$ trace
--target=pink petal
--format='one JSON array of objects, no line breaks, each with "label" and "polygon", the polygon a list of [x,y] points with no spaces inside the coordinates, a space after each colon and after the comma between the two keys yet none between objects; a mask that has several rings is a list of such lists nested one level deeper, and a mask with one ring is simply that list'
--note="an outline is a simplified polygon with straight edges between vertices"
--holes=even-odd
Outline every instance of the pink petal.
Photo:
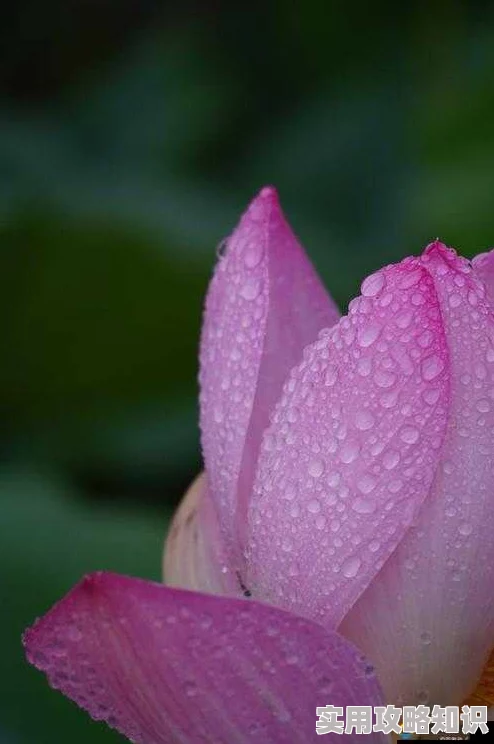
[{"label": "pink petal", "polygon": [[301,359],[303,348],[315,339],[319,330],[336,322],[338,313],[284,217],[275,190],[268,186],[255,198],[227,243],[225,255],[220,259],[208,292],[201,345],[201,422],[203,451],[213,498],[217,507],[221,530],[231,547],[241,542],[246,525],[247,502],[250,494],[260,439],[289,370]]},{"label": "pink petal", "polygon": [[[248,601],[187,592],[144,581],[105,573],[88,576],[27,632],[24,639],[29,661],[47,674],[50,683],[87,710],[93,718],[104,720],[137,744],[197,744],[205,742],[229,744],[253,741],[265,744],[292,744],[314,740],[317,705],[380,705],[381,696],[375,674],[358,651],[338,634],[279,610]],[[375,733],[369,740],[383,742],[387,738]],[[330,734],[328,741],[337,741],[337,734]]]},{"label": "pink petal", "polygon": [[494,440],[494,328],[483,285],[466,262],[440,243],[434,243],[427,249],[422,261],[432,277],[438,294],[450,357],[451,395],[447,433],[433,487],[414,524],[388,562],[342,623],[342,632],[369,653],[380,671],[389,702],[412,704],[428,702],[443,705],[460,705],[473,688],[494,641]]},{"label": "pink petal", "polygon": [[164,580],[168,585],[218,594],[239,594],[238,580],[228,571],[215,511],[209,495],[206,476],[203,471],[194,481],[185,495],[173,519],[165,543],[163,562],[163,572]]},{"label": "pink petal", "polygon": [[492,308],[494,308],[494,249],[489,252],[478,254],[472,261],[472,265],[476,274],[484,283],[487,291],[487,295]]},{"label": "pink petal", "polygon": [[387,267],[363,281],[361,297],[351,303],[349,315],[304,352],[304,361],[291,375],[262,445],[252,503],[251,540],[249,547],[250,574],[245,581],[255,597],[272,602],[335,627],[392,553],[416,514],[431,485],[445,428],[448,393],[448,354],[432,279],[415,259],[407,259],[400,264]]}]

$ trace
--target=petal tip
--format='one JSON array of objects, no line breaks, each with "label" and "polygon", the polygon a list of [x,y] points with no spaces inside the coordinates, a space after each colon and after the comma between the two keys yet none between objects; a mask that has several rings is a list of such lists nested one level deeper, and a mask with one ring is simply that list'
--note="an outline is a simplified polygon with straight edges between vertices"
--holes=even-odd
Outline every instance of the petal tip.
[{"label": "petal tip", "polygon": [[101,584],[104,576],[105,575],[103,571],[97,571],[90,574],[86,574],[81,580],[79,586],[82,591],[90,595],[94,594]]},{"label": "petal tip", "polygon": [[449,247],[438,238],[429,243],[426,247],[423,252],[423,257],[428,256],[437,255],[443,258],[451,257],[452,255],[456,257],[456,252],[451,248]]},{"label": "petal tip", "polygon": [[260,190],[250,203],[245,214],[247,216],[255,221],[260,222],[269,221],[273,214],[282,212],[277,189],[271,185],[266,185]]},{"label": "petal tip", "polygon": [[[469,273],[471,270],[471,263],[463,257],[453,248],[442,243],[438,238],[427,246],[420,259],[426,267],[430,270],[434,268],[438,269],[439,275],[444,273],[444,269],[462,273]],[[441,264],[443,267],[442,271],[440,268]]]},{"label": "petal tip", "polygon": [[277,189],[272,185],[268,184],[261,189],[258,194],[257,198],[265,200],[269,200],[273,202],[279,203],[279,197]]}]

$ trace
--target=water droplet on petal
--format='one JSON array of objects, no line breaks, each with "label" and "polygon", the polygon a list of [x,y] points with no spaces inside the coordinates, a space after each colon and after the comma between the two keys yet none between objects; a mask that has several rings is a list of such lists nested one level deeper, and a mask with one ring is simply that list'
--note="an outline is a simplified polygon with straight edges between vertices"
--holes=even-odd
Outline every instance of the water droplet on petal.
[{"label": "water droplet on petal", "polygon": [[384,454],[383,459],[383,465],[387,470],[391,470],[396,467],[400,460],[400,456],[398,452],[394,451],[389,451]]},{"label": "water droplet on petal", "polygon": [[420,638],[423,644],[426,645],[430,645],[432,640],[432,636],[430,632],[426,631],[425,630],[422,634],[421,632]]},{"label": "water droplet on petal", "polygon": [[412,271],[408,271],[403,277],[399,284],[400,288],[404,289],[408,289],[417,284],[420,280],[422,276],[422,269],[417,269]]},{"label": "water droplet on petal", "polygon": [[367,494],[373,491],[376,485],[376,479],[369,474],[365,474],[359,478],[357,482],[357,487],[362,493]]},{"label": "water droplet on petal", "polygon": [[307,507],[308,511],[314,514],[318,513],[320,511],[321,507],[320,503],[318,500],[314,499],[310,501],[309,501],[307,505]]},{"label": "water droplet on petal", "polygon": [[346,464],[353,462],[357,457],[360,451],[360,446],[358,442],[352,441],[347,441],[341,448],[339,456],[341,461]]},{"label": "water droplet on petal", "polygon": [[423,393],[423,398],[425,402],[429,405],[434,405],[439,400],[440,394],[440,389],[426,389]]},{"label": "water droplet on petal", "polygon": [[369,499],[357,498],[352,504],[352,509],[356,512],[360,514],[369,514],[375,512],[376,505],[374,501]]},{"label": "water droplet on petal", "polygon": [[423,377],[426,381],[430,381],[439,375],[444,368],[444,363],[442,359],[436,355],[432,355],[423,360],[421,367]]},{"label": "water droplet on petal", "polygon": [[419,438],[419,430],[411,426],[407,426],[402,429],[400,433],[400,437],[402,441],[409,444],[413,444],[417,442]]},{"label": "water droplet on petal", "polygon": [[385,282],[385,277],[383,271],[378,271],[365,279],[361,286],[361,294],[367,297],[372,297],[377,296],[384,286]]},{"label": "water droplet on petal", "polygon": [[373,414],[368,410],[364,409],[357,412],[355,416],[355,423],[357,428],[363,431],[370,430],[373,426],[375,420]]},{"label": "water droplet on petal", "polygon": [[342,568],[342,572],[346,578],[352,578],[356,576],[360,568],[361,564],[361,560],[356,556],[352,556],[344,561]]},{"label": "water droplet on petal", "polygon": [[370,324],[359,329],[358,334],[358,342],[360,346],[364,348],[368,347],[373,344],[378,337],[381,331],[381,327],[376,324]]},{"label": "water droplet on petal", "polygon": [[242,287],[240,291],[241,296],[246,300],[251,301],[257,298],[259,294],[260,290],[260,284],[259,280],[255,278],[251,278],[246,281]]},{"label": "water droplet on petal", "polygon": [[385,389],[393,386],[396,381],[396,375],[390,371],[382,370],[377,370],[374,375],[374,380],[377,385],[382,388]]},{"label": "water droplet on petal", "polygon": [[329,365],[326,371],[324,379],[324,384],[329,387],[334,385],[337,379],[338,373],[337,368],[333,365]]},{"label": "water droplet on petal", "polygon": [[259,263],[261,259],[263,251],[261,243],[257,242],[250,242],[247,247],[244,255],[244,259],[245,265],[249,268],[255,268]]},{"label": "water droplet on petal", "polygon": [[309,462],[308,469],[308,474],[315,478],[319,478],[322,474],[324,470],[324,464],[323,460],[319,459],[315,459]]},{"label": "water droplet on petal", "polygon": [[482,399],[478,401],[476,405],[476,409],[480,412],[485,413],[489,411],[491,406],[489,400],[485,399]]},{"label": "water droplet on petal", "polygon": [[293,483],[288,483],[285,488],[283,492],[283,498],[287,500],[287,501],[291,501],[295,498],[296,494],[296,489]]}]

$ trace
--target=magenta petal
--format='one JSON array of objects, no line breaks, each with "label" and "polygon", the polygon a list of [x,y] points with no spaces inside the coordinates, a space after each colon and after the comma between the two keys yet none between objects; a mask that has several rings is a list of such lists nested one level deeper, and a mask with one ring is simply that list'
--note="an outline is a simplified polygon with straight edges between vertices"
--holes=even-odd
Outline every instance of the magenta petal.
[{"label": "magenta petal", "polygon": [[[137,744],[201,744],[229,744],[253,741],[265,744],[304,744],[315,739],[316,706],[325,705],[381,705],[381,695],[375,674],[357,650],[338,634],[279,610],[253,602],[193,593],[103,572],[87,577],[25,634],[25,644],[29,661],[47,674],[50,683],[87,710],[94,718],[105,720]],[[381,743],[388,738],[376,733],[368,740]],[[338,735],[330,733],[328,741],[338,741]]]},{"label": "magenta petal", "polygon": [[345,619],[341,631],[366,651],[378,667],[389,702],[412,704],[429,702],[442,705],[460,705],[472,690],[494,641],[494,345],[494,326],[484,287],[466,261],[436,242],[424,254],[423,263],[434,280],[440,303],[450,356],[451,396],[446,437],[441,454],[441,462],[430,494],[423,506],[416,522],[385,566]]},{"label": "magenta petal", "polygon": [[211,492],[217,508],[221,529],[231,547],[242,541],[242,532],[245,528],[247,507],[260,440],[288,372],[301,358],[303,348],[315,339],[319,330],[336,322],[338,313],[284,217],[274,188],[264,188],[253,201],[227,243],[225,254],[220,258],[208,292],[200,353],[201,415],[202,443]]},{"label": "magenta petal", "polygon": [[494,309],[494,250],[477,255],[472,261],[473,268],[476,274],[484,283],[487,291],[487,295],[492,308]]},{"label": "magenta petal", "polygon": [[448,353],[432,279],[414,258],[386,268],[363,281],[362,296],[351,303],[349,315],[304,352],[304,361],[292,372],[270,426],[263,440],[252,502],[248,584],[254,595],[335,627],[392,553],[415,516],[432,483],[445,428],[448,399]]}]

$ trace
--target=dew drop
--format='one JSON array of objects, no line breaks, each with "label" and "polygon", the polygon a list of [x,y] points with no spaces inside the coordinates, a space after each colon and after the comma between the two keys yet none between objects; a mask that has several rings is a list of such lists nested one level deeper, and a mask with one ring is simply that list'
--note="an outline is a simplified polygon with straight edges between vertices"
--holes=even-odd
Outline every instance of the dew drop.
[{"label": "dew drop", "polygon": [[360,445],[355,441],[347,441],[341,448],[339,456],[341,461],[346,464],[353,462],[358,456],[360,451]]},{"label": "dew drop", "polygon": [[392,493],[397,493],[402,489],[403,485],[403,481],[399,479],[398,479],[391,481],[388,486],[388,490]]},{"label": "dew drop", "polygon": [[344,561],[342,568],[342,572],[346,578],[352,578],[356,576],[360,568],[361,564],[361,560],[356,556],[352,556]]},{"label": "dew drop", "polygon": [[213,416],[215,423],[222,423],[224,419],[224,417],[222,409],[216,406],[213,412]]},{"label": "dew drop", "polygon": [[361,286],[361,294],[367,297],[372,297],[377,296],[384,286],[385,282],[385,277],[382,271],[378,271],[365,279]]},{"label": "dew drop", "polygon": [[396,404],[398,399],[398,391],[392,391],[384,394],[380,397],[380,402],[383,407],[387,409],[393,408]]},{"label": "dew drop", "polygon": [[403,330],[409,326],[412,321],[413,317],[413,311],[407,310],[398,315],[395,321],[398,327]]},{"label": "dew drop", "polygon": [[369,514],[375,512],[376,505],[374,501],[369,499],[357,498],[352,504],[352,509],[356,512],[360,514]]},{"label": "dew drop", "polygon": [[329,365],[326,371],[324,379],[324,384],[327,386],[333,386],[337,379],[338,372],[337,368],[333,365]]},{"label": "dew drop", "polygon": [[355,423],[357,428],[363,431],[369,430],[373,427],[375,420],[373,414],[368,410],[363,409],[357,412],[355,416]]},{"label": "dew drop", "polygon": [[328,475],[326,481],[327,479],[327,484],[331,487],[336,487],[339,483],[341,479],[341,476],[339,472],[333,472]]},{"label": "dew drop", "polygon": [[290,423],[294,423],[297,421],[298,417],[298,410],[294,407],[289,407],[287,411],[286,417],[288,422]]},{"label": "dew drop", "polygon": [[468,301],[471,306],[476,306],[478,303],[478,297],[477,293],[472,290],[471,289],[468,293]]},{"label": "dew drop", "polygon": [[376,479],[369,474],[365,474],[359,478],[357,482],[357,486],[361,493],[367,494],[373,491],[376,485]]},{"label": "dew drop", "polygon": [[319,478],[322,474],[324,470],[324,464],[323,460],[319,459],[315,459],[309,462],[308,471],[309,475],[315,478]]},{"label": "dew drop", "polygon": [[251,278],[246,281],[242,287],[240,291],[241,296],[246,300],[251,301],[255,300],[259,294],[260,290],[260,283],[256,278]]},{"label": "dew drop", "polygon": [[421,334],[417,340],[419,344],[423,349],[428,348],[431,344],[433,340],[433,335],[431,331],[427,330]]},{"label": "dew drop", "polygon": [[391,470],[395,468],[398,464],[400,460],[400,456],[398,452],[393,451],[389,451],[384,454],[383,459],[383,465],[386,470]]},{"label": "dew drop", "polygon": [[400,439],[404,442],[408,444],[413,444],[417,442],[419,438],[419,432],[416,428],[408,426],[403,428],[400,433]]},{"label": "dew drop", "polygon": [[374,380],[376,385],[384,389],[389,388],[395,384],[396,380],[396,375],[390,371],[382,370],[377,370],[374,375]]},{"label": "dew drop", "polygon": [[485,413],[489,411],[491,406],[490,407],[490,402],[486,399],[482,399],[478,401],[476,405],[476,409],[480,412]]},{"label": "dew drop", "polygon": [[314,499],[310,501],[309,501],[307,505],[307,508],[309,512],[315,514],[319,512],[321,508],[320,502],[318,500]]},{"label": "dew drop", "polygon": [[370,357],[365,357],[358,360],[357,367],[357,371],[359,375],[363,377],[367,377],[370,373],[372,368],[372,362]]},{"label": "dew drop", "polygon": [[423,392],[423,398],[425,402],[429,405],[435,405],[439,399],[440,395],[440,391],[438,388],[434,389],[428,389]]},{"label": "dew drop", "polygon": [[444,363],[442,359],[436,355],[432,355],[423,360],[421,367],[423,377],[426,381],[430,381],[437,377],[444,368]]},{"label": "dew drop", "polygon": [[360,346],[364,348],[368,347],[374,343],[378,337],[381,331],[381,326],[374,324],[370,324],[358,330],[358,342]]},{"label": "dew drop", "polygon": [[226,254],[228,243],[228,239],[224,238],[217,246],[216,251],[217,258],[220,259]]},{"label": "dew drop", "polygon": [[255,268],[259,263],[261,259],[263,251],[262,246],[259,242],[252,242],[248,244],[248,245],[244,255],[244,259],[245,265],[249,268]]},{"label": "dew drop", "polygon": [[288,483],[285,488],[283,492],[283,498],[288,501],[292,501],[295,498],[296,494],[296,489],[293,483]]},{"label": "dew drop", "polygon": [[416,285],[420,281],[422,274],[422,269],[417,269],[412,271],[408,271],[403,277],[399,284],[401,289],[408,289]]}]

